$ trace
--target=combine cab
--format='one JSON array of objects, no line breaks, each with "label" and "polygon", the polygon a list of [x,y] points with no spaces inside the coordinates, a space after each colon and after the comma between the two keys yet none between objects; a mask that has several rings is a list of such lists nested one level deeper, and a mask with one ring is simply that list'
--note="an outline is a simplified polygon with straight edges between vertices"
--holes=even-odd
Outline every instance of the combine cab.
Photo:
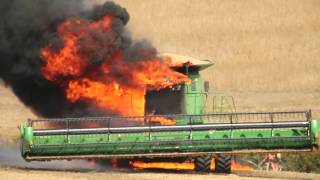
[{"label": "combine cab", "polygon": [[224,110],[212,113],[204,113],[208,96],[208,83],[201,80],[199,72],[213,64],[209,61],[194,60],[186,57],[170,55],[170,58],[184,62],[179,66],[171,66],[175,70],[185,74],[192,80],[192,84],[179,84],[174,87],[157,91],[148,92],[146,96],[146,109],[151,115],[132,117],[120,117],[112,116],[106,117],[29,120],[27,124],[20,126],[21,138],[21,154],[28,161],[41,161],[63,159],[81,159],[134,158],[177,157],[192,157],[197,171],[210,171],[211,156],[215,156],[215,172],[230,173],[232,154],[238,153],[308,151],[318,148],[318,132],[317,121],[311,119],[311,111],[281,112],[237,113],[232,108],[229,112]]}]

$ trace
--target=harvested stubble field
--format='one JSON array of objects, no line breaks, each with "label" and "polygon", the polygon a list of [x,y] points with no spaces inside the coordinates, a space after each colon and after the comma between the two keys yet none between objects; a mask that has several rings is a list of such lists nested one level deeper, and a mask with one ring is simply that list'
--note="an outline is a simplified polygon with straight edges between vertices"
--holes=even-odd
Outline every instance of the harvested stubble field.
[{"label": "harvested stubble field", "polygon": [[[204,59],[211,59],[215,62],[214,66],[203,72],[204,77],[210,81],[211,88],[215,91],[224,91],[234,96],[238,111],[271,111],[298,110],[312,108],[314,117],[319,118],[320,106],[320,1],[316,0],[264,0],[260,1],[252,0],[243,1],[229,0],[204,0],[200,1],[186,0],[155,0],[151,1],[139,0],[132,1],[128,0],[117,0],[118,3],[127,8],[131,16],[128,26],[132,34],[138,38],[145,38],[152,42],[159,51],[176,53]],[[67,179],[186,179],[203,179],[207,178],[226,179],[238,179],[241,177],[235,175],[223,176],[208,176],[189,174],[130,173],[116,172],[108,174],[92,172],[88,173],[38,170],[34,169],[23,169],[11,167],[1,167],[0,176],[6,179],[23,179],[27,178],[50,179],[62,178]],[[2,143],[13,142],[18,136],[18,124],[36,116],[16,98],[10,90],[1,83],[0,90],[0,128]],[[289,177],[277,174],[271,177],[286,178],[300,178],[315,179],[319,177],[295,174]],[[260,172],[255,175],[269,177],[268,173]],[[247,172],[248,176],[256,176],[251,174]],[[89,5],[95,1],[88,1]],[[242,172],[241,176],[247,176]]]}]

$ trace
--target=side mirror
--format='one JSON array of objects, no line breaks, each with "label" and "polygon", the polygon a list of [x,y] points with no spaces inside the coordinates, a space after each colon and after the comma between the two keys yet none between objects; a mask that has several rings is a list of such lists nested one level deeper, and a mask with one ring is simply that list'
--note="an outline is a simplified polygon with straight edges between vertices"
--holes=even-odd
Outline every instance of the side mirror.
[{"label": "side mirror", "polygon": [[207,94],[209,91],[209,81],[204,81],[204,90]]}]

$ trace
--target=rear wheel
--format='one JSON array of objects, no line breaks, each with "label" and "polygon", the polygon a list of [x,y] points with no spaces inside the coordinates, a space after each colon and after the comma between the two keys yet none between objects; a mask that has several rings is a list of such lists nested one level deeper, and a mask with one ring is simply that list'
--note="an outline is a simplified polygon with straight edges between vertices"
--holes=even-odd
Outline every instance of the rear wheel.
[{"label": "rear wheel", "polygon": [[218,173],[231,173],[231,163],[232,157],[231,155],[227,155],[217,154],[215,160],[215,172]]},{"label": "rear wheel", "polygon": [[211,155],[205,155],[207,156],[196,157],[194,161],[195,163],[195,167],[196,171],[202,172],[206,172],[208,173],[210,172],[211,160]]}]

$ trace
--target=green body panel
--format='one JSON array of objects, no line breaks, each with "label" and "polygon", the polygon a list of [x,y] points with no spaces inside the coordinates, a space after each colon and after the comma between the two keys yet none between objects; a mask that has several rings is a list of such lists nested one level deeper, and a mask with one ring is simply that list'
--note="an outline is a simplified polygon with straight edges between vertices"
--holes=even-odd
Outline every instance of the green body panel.
[{"label": "green body panel", "polygon": [[224,152],[238,150],[259,150],[263,149],[267,150],[274,149],[311,149],[313,144],[306,128],[284,128],[280,129],[233,130],[198,131],[162,132],[138,133],[125,133],[103,134],[75,135],[61,135],[39,136],[33,136],[32,144],[29,143],[28,137],[24,136],[22,152],[23,156],[45,156],[68,155],[86,155],[109,154],[142,154],[167,152]]},{"label": "green body panel", "polygon": [[23,137],[29,144],[33,144],[34,137],[33,136],[33,128],[31,127],[26,127],[21,129],[23,129],[21,132],[21,136],[23,136]]},{"label": "green body panel", "polygon": [[196,115],[199,114],[203,114],[203,104],[204,106],[203,97],[203,87],[203,83],[201,79],[200,78],[199,74],[189,74],[189,78],[193,81],[192,82],[191,84],[186,84],[184,90],[185,102],[186,114],[192,114]]},{"label": "green body panel", "polygon": [[311,135],[313,142],[313,143],[315,146],[319,146],[320,145],[320,141],[319,136],[320,130],[318,126],[318,123],[320,123],[316,120],[312,120],[311,123],[311,128],[310,126],[311,131]]},{"label": "green body panel", "polygon": [[[204,110],[204,98],[203,83],[201,79],[199,74],[196,72],[189,72],[188,77],[192,80],[191,84],[184,84],[184,90],[183,94],[184,100],[185,114],[200,115],[202,115]],[[176,120],[176,124],[178,125],[195,124],[202,124],[203,122],[201,118],[194,118],[190,121],[185,119],[180,120]]]}]

